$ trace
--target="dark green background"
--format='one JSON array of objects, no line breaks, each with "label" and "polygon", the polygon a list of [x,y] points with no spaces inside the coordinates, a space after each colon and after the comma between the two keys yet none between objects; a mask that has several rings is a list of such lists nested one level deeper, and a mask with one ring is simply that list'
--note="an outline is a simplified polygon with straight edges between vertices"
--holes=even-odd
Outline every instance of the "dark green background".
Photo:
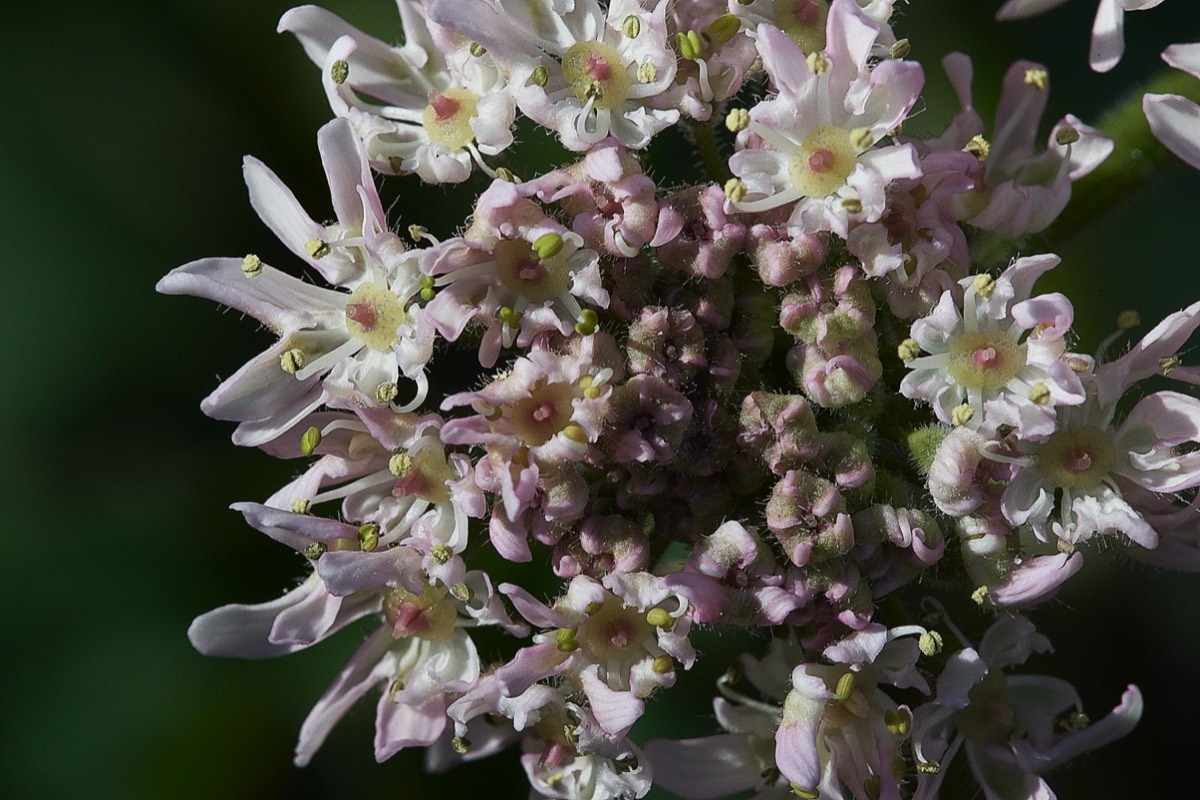
[{"label": "dark green background", "polygon": [[[199,257],[257,252],[282,267],[296,267],[249,208],[240,174],[241,154],[252,153],[276,169],[318,218],[329,211],[315,147],[315,131],[329,117],[316,73],[295,42],[272,32],[288,3],[170,0],[150,4],[96,1],[24,4],[6,12],[0,56],[0,193],[5,300],[3,443],[7,460],[0,644],[0,789],[7,798],[327,798],[524,797],[514,753],[433,780],[423,777],[417,752],[376,767],[371,756],[373,704],[363,704],[344,721],[309,768],[297,771],[289,761],[299,723],[358,642],[351,631],[313,650],[267,664],[205,659],[191,650],[184,633],[193,616],[226,601],[265,601],[291,585],[304,568],[299,559],[242,524],[227,504],[266,497],[294,468],[229,443],[230,426],[203,418],[197,401],[269,340],[254,324],[200,300],[157,296],[153,283],[173,266]],[[1196,789],[1194,720],[1200,712],[1200,578],[1119,567],[1101,554],[1037,619],[1060,651],[1038,665],[1076,682],[1093,717],[1113,706],[1127,681],[1141,684],[1149,704],[1142,725],[1130,738],[1059,773],[1051,781],[1061,797],[1188,796]],[[990,111],[1000,76],[1011,59],[1028,56],[1052,65],[1051,118],[1069,110],[1090,119],[1160,65],[1156,54],[1168,43],[1197,39],[1196,13],[1185,0],[1127,18],[1132,50],[1116,72],[1096,77],[1086,67],[1087,34],[1095,0],[1079,0],[1037,21],[999,26],[986,21],[1000,1],[916,0],[899,21],[936,90],[912,127],[939,128],[955,108],[932,55],[960,48],[976,56],[978,105]],[[1180,166],[1141,188],[1064,248],[1055,284],[1075,299],[1082,348],[1094,347],[1120,309],[1137,308],[1149,323],[1200,296],[1200,175]],[[421,190],[415,181],[390,182],[401,220],[448,231],[466,206],[461,193]],[[340,0],[327,6],[385,39],[397,38],[395,8],[386,0]],[[947,798],[973,796],[962,775],[947,782]],[[729,641],[702,645],[716,667]],[[438,218],[432,197],[451,209]],[[702,697],[710,686],[685,680]]]}]

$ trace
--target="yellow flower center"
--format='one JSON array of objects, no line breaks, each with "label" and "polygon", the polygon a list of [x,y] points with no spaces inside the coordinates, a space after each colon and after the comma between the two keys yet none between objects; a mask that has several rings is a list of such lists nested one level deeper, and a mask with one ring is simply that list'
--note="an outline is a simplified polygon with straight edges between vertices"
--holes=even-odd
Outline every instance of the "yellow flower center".
[{"label": "yellow flower center", "polygon": [[828,13],[828,2],[824,0],[793,0],[793,2],[778,3],[776,7],[776,25],[783,31],[806,53],[810,53],[822,50],[826,44],[826,20]]},{"label": "yellow flower center", "polygon": [[559,249],[555,254],[547,258],[540,258],[532,246],[524,240],[504,240],[497,244],[494,253],[501,282],[508,288],[516,292],[535,304],[543,303],[567,293],[571,285],[571,278],[568,266],[568,254],[566,248]]},{"label": "yellow flower center", "polygon": [[610,109],[616,107],[627,99],[630,92],[631,80],[622,58],[616,49],[603,42],[579,42],[569,48],[563,56],[562,65],[563,74],[576,98],[582,102],[593,99],[595,108]]},{"label": "yellow flower center", "polygon": [[838,126],[826,125],[815,129],[806,136],[801,146],[790,157],[788,169],[789,179],[794,187],[808,197],[825,197],[840,189],[857,165],[857,151],[851,140],[850,133]]},{"label": "yellow flower center", "polygon": [[383,611],[385,618],[392,627],[393,634],[397,639],[413,636],[431,641],[443,641],[454,633],[457,616],[455,605],[443,587],[427,586],[421,594],[414,594],[401,587],[390,588],[383,599]]},{"label": "yellow flower center", "polygon": [[530,396],[517,401],[512,408],[511,417],[517,434],[525,444],[535,446],[543,444],[567,427],[573,414],[573,401],[577,394],[574,386],[563,383],[550,383],[548,384],[535,384],[530,392]]},{"label": "yellow flower center", "polygon": [[345,310],[346,326],[350,333],[370,349],[382,352],[390,350],[398,337],[398,328],[406,319],[403,304],[389,289],[372,283],[365,283],[354,291],[349,298]]},{"label": "yellow flower center", "polygon": [[432,89],[428,94],[429,103],[423,111],[423,126],[430,140],[441,144],[451,151],[458,151],[474,138],[474,132],[470,125],[470,119],[476,114],[477,95],[465,89],[453,88],[440,93]]},{"label": "yellow flower center", "polygon": [[1087,490],[1095,488],[1111,471],[1115,463],[1115,450],[1110,438],[1103,430],[1094,426],[1087,426],[1078,429],[1053,433],[1037,454],[1038,467],[1051,482],[1062,488]]},{"label": "yellow flower center", "polygon": [[952,340],[948,351],[950,358],[948,370],[952,378],[962,387],[986,390],[994,390],[1004,387],[1019,371],[1024,362],[1024,346],[1018,343],[1008,334],[1002,331],[963,333]]}]

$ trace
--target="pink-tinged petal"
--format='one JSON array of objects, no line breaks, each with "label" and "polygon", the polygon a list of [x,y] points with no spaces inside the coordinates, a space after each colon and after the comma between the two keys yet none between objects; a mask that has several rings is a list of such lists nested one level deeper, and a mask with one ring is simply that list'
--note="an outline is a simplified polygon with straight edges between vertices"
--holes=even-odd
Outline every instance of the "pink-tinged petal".
[{"label": "pink-tinged petal", "polygon": [[320,288],[299,280],[269,266],[264,266],[256,277],[248,277],[242,268],[243,260],[231,258],[207,258],[191,262],[172,270],[157,283],[155,291],[170,295],[190,295],[206,298],[249,315],[278,332],[314,326],[322,318],[335,313],[340,316],[345,305],[345,297],[342,293]]},{"label": "pink-tinged petal", "polygon": [[515,522],[507,520],[504,514],[494,510],[489,521],[489,537],[491,542],[501,556],[509,561],[516,563],[526,563],[532,561],[532,554],[529,544],[527,532],[520,521]]},{"label": "pink-tinged petal", "polygon": [[584,692],[589,702],[590,708],[601,728],[613,738],[622,738],[642,715],[646,704],[630,692],[614,690],[598,678],[599,665],[593,664],[582,673],[580,677]]},{"label": "pink-tinged petal", "polygon": [[335,681],[313,707],[301,728],[294,761],[297,766],[306,766],[334,726],[351,707],[373,687],[389,678],[394,668],[392,660],[383,658],[394,641],[387,628],[381,628],[365,641],[354,654]]},{"label": "pink-tinged petal", "polygon": [[814,790],[821,784],[821,769],[817,738],[827,701],[833,697],[823,679],[806,673],[803,664],[792,672],[792,688],[785,699],[783,716],[775,737],[775,758],[778,769],[788,780],[804,789]]},{"label": "pink-tinged petal", "polygon": [[324,227],[313,220],[304,210],[292,192],[273,171],[256,158],[246,156],[243,165],[243,174],[249,193],[251,204],[262,220],[286,247],[307,263],[319,269],[318,261],[310,256],[304,245],[312,239],[321,239],[325,233]]},{"label": "pink-tinged petal", "polygon": [[[295,381],[299,384],[311,387],[293,397],[275,409],[272,416],[262,419],[245,421],[238,425],[231,438],[235,445],[250,447],[257,447],[272,441],[285,433],[301,420],[309,415],[326,400],[326,395],[320,386],[320,379],[317,374],[305,381]],[[202,409],[218,395],[215,391],[202,404]]]},{"label": "pink-tinged petal", "polygon": [[354,550],[325,552],[316,562],[316,569],[332,594],[343,596],[356,592],[379,589],[400,584],[410,591],[419,594],[424,589],[420,575],[421,554],[409,547],[394,547],[383,551],[369,552]]},{"label": "pink-tinged petal", "polygon": [[1156,326],[1124,356],[1097,368],[1098,399],[1102,407],[1112,407],[1134,383],[1152,375],[1161,373],[1160,360],[1176,354],[1200,324],[1200,302],[1196,302],[1185,309],[1171,314]]},{"label": "pink-tinged petal", "polygon": [[868,151],[859,156],[859,163],[877,171],[885,182],[903,179],[915,179],[921,177],[922,173],[920,163],[915,148],[910,144],[890,146]]},{"label": "pink-tinged petal", "polygon": [[278,616],[291,607],[302,604],[315,594],[324,592],[319,580],[314,574],[300,586],[276,600],[256,605],[229,604],[205,613],[194,620],[188,630],[189,639],[195,649],[205,655],[250,659],[269,658],[292,653],[308,645],[296,643],[272,643],[268,638]]},{"label": "pink-tinged petal", "polygon": [[[216,419],[239,421],[253,421],[278,418],[285,409],[291,410],[297,403],[307,406],[313,399],[312,410],[320,404],[321,392],[320,375],[314,375],[302,381],[281,369],[280,358],[290,346],[286,340],[281,340],[266,351],[245,364],[201,402],[201,409],[209,416]],[[290,428],[293,423],[289,422],[283,429]]]},{"label": "pink-tinged petal", "polygon": [[951,709],[961,709],[969,705],[969,691],[988,674],[988,666],[974,649],[966,648],[951,656],[937,681],[936,688],[936,705]]},{"label": "pink-tinged petal", "polygon": [[1123,10],[1130,11],[1147,10],[1155,7],[1161,4],[1165,0],[1118,0],[1118,3]]},{"label": "pink-tinged petal", "polygon": [[511,660],[495,671],[496,678],[505,696],[513,697],[522,694],[538,681],[561,672],[570,658],[570,654],[559,651],[555,643],[547,643],[521,648]]},{"label": "pink-tinged petal", "polygon": [[445,711],[446,703],[444,696],[436,696],[415,707],[391,698],[385,691],[380,699],[377,710],[375,744],[375,757],[378,762],[383,762],[404,748],[414,746],[422,747],[434,743],[445,729],[447,719]]},{"label": "pink-tinged petal", "polygon": [[1112,69],[1120,60],[1124,52],[1123,24],[1124,12],[1118,5],[1116,0],[1100,0],[1092,31],[1092,37],[1088,61],[1096,72],[1106,72]]},{"label": "pink-tinged petal", "polygon": [[[337,40],[345,36],[355,39],[356,51],[349,60],[349,82],[356,90],[390,104],[403,104],[423,91],[413,78],[414,66],[395,49],[383,42],[362,32],[331,12],[316,6],[309,5],[291,9],[282,16],[277,27],[278,33],[289,32],[295,35],[310,60],[320,68],[325,68],[329,52]],[[405,52],[411,56],[421,55],[419,50],[409,49]]]},{"label": "pink-tinged petal", "polygon": [[[318,147],[331,195],[332,202],[338,222],[348,231],[361,231],[364,226],[364,203],[359,194],[360,186],[374,192],[374,186],[366,156],[361,144],[350,123],[343,119],[335,119],[324,125],[318,132]],[[374,221],[386,227],[383,219]],[[339,280],[332,283],[343,283]]]},{"label": "pink-tinged petal", "polygon": [[836,643],[825,648],[823,652],[824,657],[832,661],[850,666],[857,667],[873,663],[888,641],[887,628],[879,623],[873,623],[866,628],[848,635]]},{"label": "pink-tinged petal", "polygon": [[497,587],[500,593],[508,597],[520,615],[533,625],[543,628],[557,628],[570,626],[569,620],[532,596],[529,592],[517,585],[506,583],[502,583]]},{"label": "pink-tinged petal", "polygon": [[1157,533],[1136,510],[1126,502],[1118,491],[1103,485],[1073,500],[1071,511],[1079,523],[1064,533],[1063,537],[1073,542],[1085,540],[1093,533],[1103,534],[1120,533],[1133,542],[1148,549],[1156,548],[1158,541]]},{"label": "pink-tinged petal", "polygon": [[330,542],[340,539],[357,541],[358,528],[335,520],[290,512],[255,503],[235,503],[230,508],[243,514],[248,523],[271,538],[300,552],[313,541]]},{"label": "pink-tinged petal", "polygon": [[1009,572],[1001,583],[988,587],[987,599],[994,605],[1009,608],[1019,608],[1038,604],[1050,598],[1066,580],[1079,571],[1083,564],[1083,555],[1079,551],[1070,555],[1064,554],[1045,555],[1028,558]]},{"label": "pink-tinged petal", "polygon": [[337,617],[342,603],[342,598],[331,595],[322,587],[301,602],[281,611],[274,623],[268,638],[273,644],[285,644],[308,645],[322,639]]},{"label": "pink-tinged petal", "polygon": [[777,90],[786,98],[794,98],[807,93],[809,84],[816,79],[807,66],[803,53],[789,36],[774,26],[763,24],[758,27],[756,36],[758,48],[763,60],[763,64]]},{"label": "pink-tinged petal", "polygon": [[968,740],[964,748],[972,771],[982,790],[986,800],[1056,800],[1055,796],[1043,779],[1030,773],[1017,763],[1008,746],[1000,744]]},{"label": "pink-tinged petal", "polygon": [[1002,511],[1006,519],[1014,525],[1021,525],[1033,519],[1035,526],[1039,523],[1044,522],[1052,510],[1054,501],[1053,493],[1040,472],[1034,467],[1024,467],[1009,484],[1002,496]]},{"label": "pink-tinged petal", "polygon": [[1193,451],[1176,454],[1175,447],[1190,442],[1200,442],[1200,400],[1174,392],[1164,391],[1146,397],[1137,404],[1122,424],[1115,441],[1119,453],[1127,453],[1128,467],[1118,466],[1117,473],[1147,490],[1165,493],[1177,492],[1200,484],[1200,453]]},{"label": "pink-tinged petal", "polygon": [[[872,104],[862,111],[862,117],[851,120],[848,124],[855,124],[860,120],[869,125],[873,136],[878,139],[900,126],[911,110],[924,85],[923,69],[916,61],[888,60],[878,65],[871,73],[870,87]],[[884,104],[875,106],[882,99]]]},{"label": "pink-tinged petal", "polygon": [[1200,42],[1188,44],[1177,44],[1167,47],[1162,54],[1163,60],[1172,67],[1185,71],[1200,79]]},{"label": "pink-tinged petal", "polygon": [[1181,572],[1200,573],[1200,527],[1197,526],[1196,509],[1190,508],[1193,518],[1191,527],[1167,530],[1159,526],[1160,537],[1158,547],[1150,550],[1135,546],[1124,548],[1124,553],[1133,559],[1156,568]]},{"label": "pink-tinged petal", "polygon": [[1064,4],[1067,0],[1009,0],[996,12],[996,19],[1006,21],[1023,19],[1040,14]]},{"label": "pink-tinged petal", "polygon": [[995,669],[1000,669],[1024,663],[1034,653],[1042,653],[1052,650],[1049,640],[1043,635],[1037,632],[1033,623],[1023,616],[1018,614],[1001,615],[985,633],[980,642],[979,653],[988,665]]},{"label": "pink-tinged petal", "polygon": [[1072,181],[1076,181],[1090,173],[1112,153],[1115,144],[1111,137],[1104,134],[1097,129],[1084,123],[1073,115],[1067,114],[1052,130],[1049,137],[1049,149],[1056,149],[1058,132],[1068,125],[1079,134],[1079,139],[1069,146],[1069,166],[1067,177]]},{"label": "pink-tinged petal", "polygon": [[1029,330],[1038,328],[1039,340],[1060,340],[1071,327],[1073,320],[1073,306],[1066,296],[1059,293],[1049,293],[1016,303],[1011,309],[1012,318],[1024,329]]},{"label": "pink-tinged petal", "polygon": [[1046,70],[1043,64],[1020,59],[1009,67],[1003,79],[1001,96],[996,115],[996,121],[990,154],[986,163],[986,173],[991,184],[996,182],[993,176],[1000,175],[1009,176],[1017,172],[1024,163],[1034,157],[1039,124],[1048,100],[1049,90],[1026,81],[1026,75],[1031,70]]},{"label": "pink-tinged petal", "polygon": [[1200,170],[1200,106],[1179,95],[1147,93],[1143,99],[1143,109],[1155,137],[1169,150],[1190,166]]},{"label": "pink-tinged petal", "polygon": [[743,734],[727,734],[715,736],[677,741],[657,738],[647,743],[645,751],[654,767],[654,782],[673,794],[693,800],[715,800],[759,786],[763,781],[761,772],[770,764],[764,764],[753,746],[753,737]]},{"label": "pink-tinged petal", "polygon": [[1123,737],[1132,731],[1140,720],[1144,707],[1143,697],[1137,686],[1129,685],[1123,694],[1120,703],[1104,718],[1087,726],[1082,730],[1064,735],[1042,755],[1044,760],[1040,766],[1048,770],[1067,762],[1084,753],[1105,745]]}]

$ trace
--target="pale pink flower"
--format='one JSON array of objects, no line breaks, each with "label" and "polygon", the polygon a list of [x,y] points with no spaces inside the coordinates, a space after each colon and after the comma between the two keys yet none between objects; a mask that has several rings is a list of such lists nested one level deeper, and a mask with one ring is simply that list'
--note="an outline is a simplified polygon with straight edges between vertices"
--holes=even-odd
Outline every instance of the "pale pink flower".
[{"label": "pale pink flower", "polygon": [[515,106],[506,82],[485,54],[474,55],[467,40],[428,21],[421,1],[401,0],[398,4],[403,23],[404,44],[395,48],[358,30],[327,10],[312,5],[292,9],[280,19],[279,30],[296,34],[307,55],[322,69],[322,83],[334,114],[349,121],[365,143],[373,168],[388,174],[415,173],[428,183],[461,182],[470,176],[473,161],[491,175],[480,154],[495,155],[511,145]]},{"label": "pale pink flower", "polygon": [[795,203],[788,229],[796,235],[829,229],[845,237],[851,223],[878,221],[885,209],[885,187],[891,180],[920,176],[915,148],[908,144],[875,147],[905,119],[923,85],[923,72],[917,63],[892,59],[870,68],[867,60],[882,29],[852,0],[834,0],[828,16],[827,52],[812,55],[809,64],[800,48],[782,31],[766,25],[759,27],[757,44],[777,95],[749,110],[749,128],[738,136],[743,146],[729,161],[730,169],[741,181],[726,187],[733,207],[740,211],[759,212]]}]

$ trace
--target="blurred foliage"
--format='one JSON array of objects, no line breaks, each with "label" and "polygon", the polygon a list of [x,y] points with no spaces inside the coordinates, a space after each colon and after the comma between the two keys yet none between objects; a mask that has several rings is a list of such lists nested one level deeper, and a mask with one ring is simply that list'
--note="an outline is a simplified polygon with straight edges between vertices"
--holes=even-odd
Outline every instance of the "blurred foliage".
[{"label": "blurred foliage", "polygon": [[[422,798],[444,796],[522,797],[524,779],[513,753],[433,778],[423,776],[420,753],[406,752],[378,767],[371,757],[372,702],[353,710],[305,771],[290,766],[291,749],[304,715],[356,646],[361,632],[348,631],[315,649],[267,664],[202,658],[190,648],[184,632],[194,615],[226,602],[260,602],[291,586],[304,569],[298,559],[243,524],[229,503],[264,497],[298,468],[229,444],[231,426],[203,418],[197,401],[269,341],[270,335],[202,300],[157,297],[152,286],[171,267],[199,257],[255,252],[286,269],[293,262],[249,208],[239,173],[240,155],[253,152],[279,173],[317,217],[330,208],[313,140],[328,115],[316,73],[295,42],[272,31],[289,4],[278,0],[161,0],[157,3],[70,0],[8,9],[3,61],[0,180],[6,268],[24,283],[5,292],[4,362],[14,370],[0,398],[11,471],[5,483],[9,556],[3,582],[0,784],[10,798]],[[1200,710],[1200,637],[1190,615],[1200,601],[1200,579],[1131,568],[1101,554],[1055,603],[1034,616],[1059,649],[1039,666],[1076,682],[1094,718],[1113,706],[1126,682],[1138,682],[1147,694],[1147,715],[1136,734],[1051,779],[1060,797],[1187,796],[1194,791],[1194,744],[1182,725]],[[1069,110],[1089,121],[1158,67],[1161,47],[1196,35],[1179,29],[1183,1],[1128,18],[1129,53],[1115,72],[1099,77],[1086,69],[1087,37],[1095,2],[1076,2],[1034,21],[997,26],[987,16],[1000,3],[921,0],[901,9],[897,25],[928,69],[929,92],[912,129],[938,130],[958,107],[936,63],[942,52],[960,48],[976,57],[976,103],[988,120],[1004,68],[1018,56],[1045,61],[1055,76],[1046,125]],[[1179,166],[1148,180],[1073,238],[1049,287],[1069,292],[1076,304],[1081,348],[1093,348],[1124,308],[1137,308],[1148,325],[1200,295],[1196,253],[1200,251],[1200,175]],[[705,735],[713,679],[743,640],[714,634],[703,638],[701,666],[680,682],[691,691],[639,730]],[[385,188],[404,224],[420,222],[443,236],[460,223],[470,189],[418,189],[416,182],[391,180]],[[339,0],[327,6],[383,39],[398,39],[396,9],[385,0]],[[947,783],[946,798],[975,794],[963,776]],[[1057,243],[1031,239],[1025,252],[1043,252]]]}]

